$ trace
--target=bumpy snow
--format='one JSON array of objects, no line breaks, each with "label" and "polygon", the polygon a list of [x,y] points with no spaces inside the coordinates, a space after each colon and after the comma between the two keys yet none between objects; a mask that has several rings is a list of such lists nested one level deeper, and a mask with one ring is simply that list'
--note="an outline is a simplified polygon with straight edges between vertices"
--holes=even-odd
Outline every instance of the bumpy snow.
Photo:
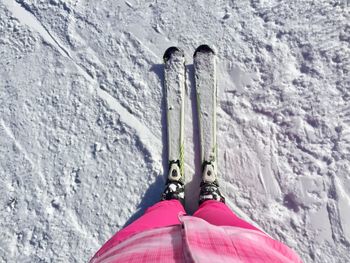
[{"label": "bumpy snow", "polygon": [[198,120],[194,115],[196,110],[192,55],[197,45],[208,44],[216,49],[217,57],[218,103],[218,169],[221,186],[230,206],[243,217],[254,222],[275,238],[295,249],[306,262],[350,262],[350,256],[350,24],[350,4],[348,0],[294,1],[261,0],[241,1],[130,0],[124,1],[0,0],[0,235],[0,262],[86,262],[113,233],[139,216],[149,206],[159,199],[166,176],[166,110],[163,86],[163,52],[170,46],[176,45],[185,50],[187,70],[185,144],[187,209],[189,213],[195,211],[200,174]]}]

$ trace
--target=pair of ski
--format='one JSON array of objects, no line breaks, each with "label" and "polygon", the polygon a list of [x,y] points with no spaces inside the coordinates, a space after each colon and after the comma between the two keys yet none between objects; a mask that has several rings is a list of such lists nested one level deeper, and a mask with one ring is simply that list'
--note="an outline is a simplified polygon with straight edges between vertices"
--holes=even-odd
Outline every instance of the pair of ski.
[{"label": "pair of ski", "polygon": [[[216,134],[216,111],[217,89],[216,82],[215,53],[208,45],[201,45],[196,50],[193,56],[194,64],[195,85],[197,101],[197,111],[199,123],[200,135],[200,153],[202,165],[202,181],[209,182],[215,182],[217,174],[217,157]],[[185,106],[184,108],[186,78],[185,59],[184,52],[176,47],[170,47],[165,52],[164,56],[165,70],[164,68],[165,78],[164,84],[165,88],[167,107],[167,123],[168,145],[169,171],[168,180],[175,181],[184,181],[184,124]]]}]

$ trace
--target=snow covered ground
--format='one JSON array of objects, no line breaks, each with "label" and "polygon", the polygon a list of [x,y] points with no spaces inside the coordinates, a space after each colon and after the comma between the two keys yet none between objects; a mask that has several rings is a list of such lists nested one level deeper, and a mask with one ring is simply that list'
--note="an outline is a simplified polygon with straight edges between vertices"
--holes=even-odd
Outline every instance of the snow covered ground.
[{"label": "snow covered ground", "polygon": [[275,238],[284,242],[297,251],[305,262],[350,262],[350,4],[348,0],[310,1],[251,0],[243,1],[129,0],[125,1],[61,0],[0,0],[0,249],[0,262],[86,262],[101,245],[116,231],[139,216],[150,205],[158,201],[165,180],[166,158],[166,127],[162,56],[167,47],[177,45],[185,50],[187,62],[186,133],[185,143],[187,208],[189,214],[195,210],[199,182],[198,123],[193,116],[196,107],[193,80],[193,51],[199,44],[209,44],[217,50],[219,177],[229,205],[243,217],[252,220]]}]

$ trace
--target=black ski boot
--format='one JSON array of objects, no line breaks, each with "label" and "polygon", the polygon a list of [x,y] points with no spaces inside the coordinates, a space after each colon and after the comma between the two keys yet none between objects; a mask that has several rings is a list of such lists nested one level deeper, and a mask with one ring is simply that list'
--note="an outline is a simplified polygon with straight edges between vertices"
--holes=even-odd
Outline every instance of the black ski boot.
[{"label": "black ski boot", "polygon": [[184,207],[185,203],[185,197],[183,177],[182,178],[178,162],[172,162],[170,165],[169,173],[165,189],[161,196],[161,201],[175,199],[180,201]]},{"label": "black ski boot", "polygon": [[201,188],[200,193],[199,200],[199,204],[201,204],[205,201],[210,200],[214,200],[219,201],[225,203],[225,199],[223,195],[220,193],[219,186],[216,176],[215,170],[213,164],[208,162],[204,164],[202,181],[200,185]]}]

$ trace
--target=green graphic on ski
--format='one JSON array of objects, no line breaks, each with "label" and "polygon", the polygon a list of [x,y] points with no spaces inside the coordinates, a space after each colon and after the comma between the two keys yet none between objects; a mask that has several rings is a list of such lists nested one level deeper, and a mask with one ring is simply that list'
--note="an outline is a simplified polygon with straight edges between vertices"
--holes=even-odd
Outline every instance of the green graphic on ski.
[{"label": "green graphic on ski", "polygon": [[185,59],[183,51],[176,47],[171,47],[166,50],[163,58],[164,60],[165,66],[164,70],[165,78],[164,84],[165,88],[167,108],[167,125],[168,147],[169,171],[168,180],[183,181],[184,169],[184,105],[185,83]]},{"label": "green graphic on ski", "polygon": [[215,53],[208,45],[201,45],[196,50],[194,54],[195,85],[197,99],[198,115],[200,134],[200,152],[203,172],[202,176],[202,180],[208,182],[215,182],[217,175],[217,151],[216,128],[216,113],[217,93],[216,76]]}]

